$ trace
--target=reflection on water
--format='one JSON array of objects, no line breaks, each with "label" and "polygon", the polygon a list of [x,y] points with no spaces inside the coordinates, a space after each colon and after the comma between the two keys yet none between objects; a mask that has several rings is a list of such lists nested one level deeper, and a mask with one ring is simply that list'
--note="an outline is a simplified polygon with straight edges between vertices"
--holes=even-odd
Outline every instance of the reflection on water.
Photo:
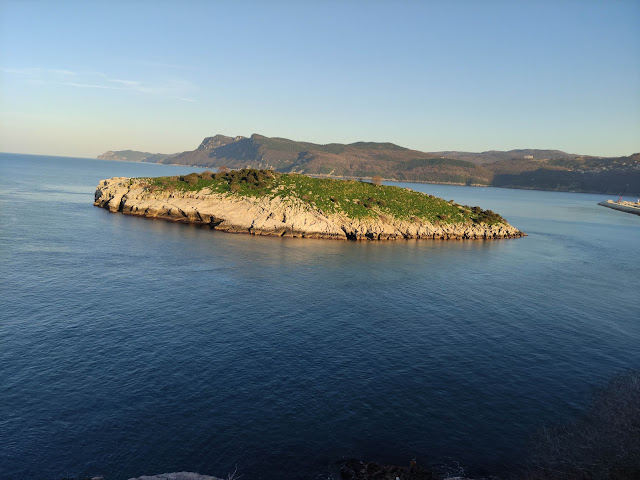
[{"label": "reflection on water", "polygon": [[92,160],[0,155],[0,339],[0,434],[3,439],[0,462],[7,479],[102,475],[111,480],[161,472],[188,470],[218,475],[238,469],[248,479],[328,477],[342,458],[354,457],[402,464],[415,457],[420,463],[461,464],[469,471],[509,471],[523,459],[528,435],[543,422],[560,421],[579,411],[592,387],[618,370],[639,365],[636,283],[640,273],[640,218],[596,206],[601,196],[419,184],[412,188],[496,211],[530,236],[521,239],[483,242],[437,241],[354,242],[226,234],[207,228],[115,214],[92,206],[94,188],[103,177],[186,174],[191,168]]}]

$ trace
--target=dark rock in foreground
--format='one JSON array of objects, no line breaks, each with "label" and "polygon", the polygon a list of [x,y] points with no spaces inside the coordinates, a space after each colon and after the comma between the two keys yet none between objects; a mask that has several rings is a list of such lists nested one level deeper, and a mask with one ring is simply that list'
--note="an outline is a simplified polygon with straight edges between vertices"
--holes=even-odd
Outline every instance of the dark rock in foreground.
[{"label": "dark rock in foreground", "polygon": [[342,480],[436,480],[437,478],[432,471],[419,466],[414,462],[410,465],[405,467],[390,465],[383,465],[373,462],[364,463],[358,460],[349,460],[341,468],[340,475]]}]

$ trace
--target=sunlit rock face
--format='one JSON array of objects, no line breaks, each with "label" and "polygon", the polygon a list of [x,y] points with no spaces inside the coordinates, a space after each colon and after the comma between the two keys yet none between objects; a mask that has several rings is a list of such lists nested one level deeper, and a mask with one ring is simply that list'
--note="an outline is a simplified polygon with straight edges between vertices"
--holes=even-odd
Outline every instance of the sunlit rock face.
[{"label": "sunlit rock face", "polygon": [[340,213],[329,214],[314,208],[297,198],[284,198],[254,197],[215,193],[205,189],[198,191],[151,191],[144,179],[135,179],[116,177],[99,182],[95,195],[94,205],[114,212],[181,222],[209,225],[213,229],[229,232],[263,235],[351,240],[439,239],[446,240],[483,240],[521,237],[525,234],[507,223],[491,224],[455,224],[449,223],[437,224],[422,220],[406,220],[386,215],[370,218],[352,218]]}]

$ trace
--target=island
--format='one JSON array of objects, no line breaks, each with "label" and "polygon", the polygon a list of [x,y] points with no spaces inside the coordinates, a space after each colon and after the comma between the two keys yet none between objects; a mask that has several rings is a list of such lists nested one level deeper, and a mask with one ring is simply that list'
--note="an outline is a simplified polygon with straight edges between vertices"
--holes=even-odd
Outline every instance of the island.
[{"label": "island", "polygon": [[319,178],[293,173],[285,174],[268,170],[244,169],[223,171],[215,173],[211,171],[178,176],[147,178],[129,178],[119,177],[102,180],[96,188],[94,205],[111,211],[151,218],[206,225],[221,231],[262,235],[350,240],[440,239],[479,240],[515,238],[526,236],[493,211],[459,204],[406,188],[382,185],[378,177],[372,182]]}]

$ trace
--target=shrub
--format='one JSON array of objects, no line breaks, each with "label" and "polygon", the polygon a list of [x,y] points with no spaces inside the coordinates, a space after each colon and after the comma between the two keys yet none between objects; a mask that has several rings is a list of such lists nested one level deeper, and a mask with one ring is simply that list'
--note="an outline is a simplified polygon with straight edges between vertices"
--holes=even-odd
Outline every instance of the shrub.
[{"label": "shrub", "polygon": [[613,378],[606,386],[595,391],[590,406],[583,417],[566,425],[543,427],[534,438],[534,446],[530,470],[526,478],[530,480],[628,480],[640,478],[640,371],[628,371]]},{"label": "shrub", "polygon": [[201,177],[196,173],[192,173],[182,177],[182,180],[191,185],[193,185],[197,183],[197,182]]}]

